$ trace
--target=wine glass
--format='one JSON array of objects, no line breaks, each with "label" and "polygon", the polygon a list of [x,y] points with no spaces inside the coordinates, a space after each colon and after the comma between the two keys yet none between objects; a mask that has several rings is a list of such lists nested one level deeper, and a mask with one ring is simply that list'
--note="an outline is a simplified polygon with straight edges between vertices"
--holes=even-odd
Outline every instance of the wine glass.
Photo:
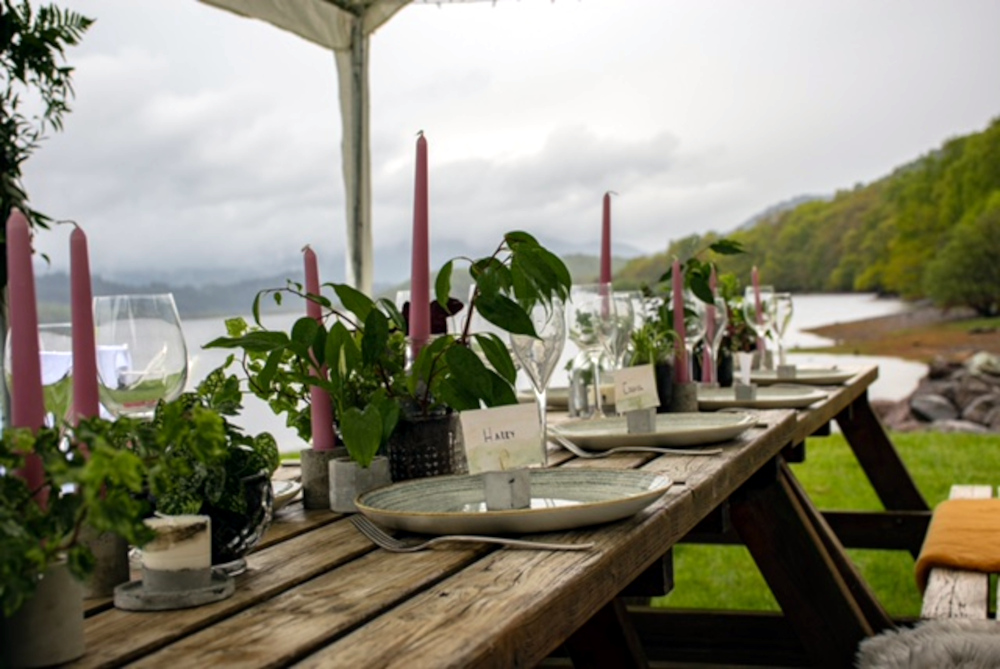
[{"label": "wine glass", "polygon": [[[51,426],[68,417],[73,398],[72,375],[72,328],[70,323],[58,323],[56,324],[39,324],[38,331],[40,366],[42,389],[46,414],[46,423]],[[11,338],[8,333],[4,354],[4,366],[7,388],[12,391]]]},{"label": "wine glass", "polygon": [[686,363],[688,367],[688,379],[693,380],[694,352],[697,343],[704,338],[706,329],[705,314],[706,304],[691,291],[686,289],[683,293],[684,309],[684,321],[685,335],[684,342],[686,353]]},{"label": "wine glass", "polygon": [[614,370],[622,369],[624,359],[631,343],[631,335],[636,325],[637,298],[641,299],[637,291],[617,291],[612,294],[616,317],[616,324],[615,335],[609,347],[609,355]]},{"label": "wine glass", "polygon": [[600,388],[600,359],[603,354],[610,354],[616,334],[617,321],[615,303],[612,299],[612,289],[610,283],[576,285],[571,288],[570,302],[567,306],[567,328],[569,337],[590,360],[593,371],[594,395],[594,410],[590,417],[595,419],[605,417],[602,406]]},{"label": "wine glass", "polygon": [[786,365],[786,353],[784,343],[784,339],[791,321],[793,313],[793,306],[791,293],[782,292],[774,294],[773,308],[774,314],[773,323],[773,327],[777,342],[779,357],[779,365]]},{"label": "wine glass", "polygon": [[746,323],[757,336],[757,348],[761,364],[765,365],[765,338],[773,322],[774,310],[773,311],[774,290],[773,286],[763,285],[756,289],[752,286],[747,286],[745,290],[742,308]]},{"label": "wine glass", "polygon": [[[720,296],[716,296],[712,305],[706,305],[706,330],[704,338],[704,345],[707,355],[703,361],[702,370],[702,381],[709,383],[717,383],[718,354],[723,340],[725,338],[728,325],[728,311],[725,299]],[[708,332],[707,324],[709,311],[711,311],[713,323],[712,332]]]},{"label": "wine glass", "polygon": [[115,415],[151,416],[159,400],[169,401],[178,397],[185,387],[188,373],[187,348],[173,296],[168,294],[98,296],[94,300],[99,386],[102,403]]},{"label": "wine glass", "polygon": [[547,385],[558,363],[565,345],[566,333],[565,304],[560,300],[556,299],[548,304],[540,303],[533,306],[530,312],[532,323],[538,337],[511,334],[510,339],[513,353],[531,382],[538,403],[543,457],[546,452],[547,406]]}]

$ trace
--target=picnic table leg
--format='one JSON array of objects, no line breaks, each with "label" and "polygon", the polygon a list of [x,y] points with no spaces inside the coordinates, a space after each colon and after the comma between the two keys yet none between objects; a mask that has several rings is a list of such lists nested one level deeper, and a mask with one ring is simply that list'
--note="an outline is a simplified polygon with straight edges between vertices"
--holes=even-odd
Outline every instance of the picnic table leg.
[{"label": "picnic table leg", "polygon": [[884,507],[889,510],[928,511],[929,506],[915,484],[880,422],[871,407],[866,391],[835,417],[856,458],[865,472]]},{"label": "picnic table leg", "polygon": [[894,623],[859,572],[853,562],[848,558],[840,541],[827,522],[815,506],[787,463],[781,462],[779,466],[779,475],[787,484],[789,490],[805,513],[809,521],[819,536],[823,544],[862,611],[866,619],[876,633],[895,627]]},{"label": "picnic table leg", "polygon": [[787,480],[779,474],[778,458],[747,481],[731,498],[730,514],[732,523],[748,549],[791,625],[818,666],[833,667],[852,667],[857,647],[861,640],[874,634],[874,629],[867,619],[814,525],[791,489]]},{"label": "picnic table leg", "polygon": [[632,625],[625,603],[619,598],[615,598],[600,610],[568,639],[565,645],[575,668],[580,669],[590,668],[597,669],[612,667],[624,669],[648,667],[648,662],[637,633]]}]

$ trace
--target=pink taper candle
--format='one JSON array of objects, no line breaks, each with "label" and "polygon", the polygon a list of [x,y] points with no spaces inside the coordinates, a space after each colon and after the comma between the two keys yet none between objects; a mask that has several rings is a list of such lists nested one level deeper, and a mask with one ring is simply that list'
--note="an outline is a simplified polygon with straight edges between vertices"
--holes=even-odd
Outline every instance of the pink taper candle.
[{"label": "pink taper candle", "polygon": [[414,359],[429,339],[430,331],[429,239],[428,173],[427,158],[427,143],[422,131],[417,139],[416,152],[416,162],[411,267],[410,304],[409,313],[409,336],[411,340],[411,353]]},{"label": "pink taper candle", "polygon": [[[758,324],[763,322],[760,289],[760,282],[758,268],[753,265],[751,277],[754,295],[755,305],[755,312]],[[757,336],[757,350],[762,357],[766,347],[764,337]]]},{"label": "pink taper candle", "polygon": [[99,413],[99,403],[97,373],[95,334],[93,314],[92,285],[89,264],[89,257],[87,237],[82,229],[75,227],[70,236],[71,309],[72,333],[73,422],[77,423],[80,419],[96,417]]},{"label": "pink taper candle", "polygon": [[[9,314],[11,358],[11,426],[36,430],[44,425],[45,409],[41,378],[36,295],[32,261],[31,234],[27,218],[15,208],[7,221],[6,233],[9,297]],[[28,454],[25,467],[19,473],[25,480],[30,490],[38,491],[35,499],[44,506],[47,502],[47,491],[42,490],[44,477],[41,460],[36,454]]]},{"label": "pink taper candle", "polygon": [[[715,383],[715,361],[712,354],[712,343],[714,339],[716,326],[715,309],[714,304],[707,305],[706,312],[706,327],[704,339],[702,365],[702,381],[709,383]],[[717,277],[714,265],[711,270],[709,282],[710,290],[714,299],[717,293]]]},{"label": "pink taper candle", "polygon": [[[312,445],[313,449],[319,451],[332,450],[335,446],[335,437],[333,429],[333,419],[332,404],[328,393],[320,388],[313,386],[310,390],[310,398]],[[303,249],[304,259],[305,285],[307,294],[320,295],[320,285],[317,258],[313,250],[308,245]],[[322,312],[320,304],[307,299],[306,314],[318,321],[322,321]],[[312,373],[325,376],[325,369],[321,372]]]},{"label": "pink taper candle", "polygon": [[603,201],[602,230],[600,265],[600,283],[612,283],[611,242],[611,223],[610,192],[604,194]]},{"label": "pink taper candle", "polygon": [[679,261],[675,259],[672,266],[673,310],[674,329],[678,337],[677,348],[675,355],[675,380],[679,383],[686,383],[690,381],[685,340],[683,278]]}]

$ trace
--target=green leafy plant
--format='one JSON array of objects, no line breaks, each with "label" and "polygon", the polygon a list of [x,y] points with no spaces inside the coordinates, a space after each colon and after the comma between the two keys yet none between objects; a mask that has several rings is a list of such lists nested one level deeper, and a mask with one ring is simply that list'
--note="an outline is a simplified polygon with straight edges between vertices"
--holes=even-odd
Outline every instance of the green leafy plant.
[{"label": "green leafy plant", "polygon": [[[285,288],[262,291],[253,302],[253,326],[240,319],[227,321],[228,336],[211,341],[205,348],[242,349],[241,363],[248,390],[264,400],[307,440],[310,435],[310,388],[321,387],[330,397],[343,441],[352,459],[365,468],[389,438],[400,418],[430,416],[441,412],[512,404],[517,401],[514,389],[516,370],[505,342],[496,334],[471,331],[474,312],[508,333],[536,336],[529,314],[533,304],[568,298],[571,279],[565,264],[525,232],[509,232],[491,255],[480,259],[453,259],[440,268],[435,284],[435,302],[449,313],[454,312],[454,298],[450,298],[452,274],[457,264],[466,262],[474,287],[459,333],[439,335],[422,348],[407,368],[406,319],[389,299],[374,300],[345,284],[325,284],[336,296],[338,303],[323,295],[306,294],[300,284],[290,282]],[[318,303],[323,311],[322,323],[308,317],[299,318],[288,332],[268,330],[260,321],[260,300],[271,295],[278,303],[288,294]],[[485,361],[474,350],[481,351]]]}]

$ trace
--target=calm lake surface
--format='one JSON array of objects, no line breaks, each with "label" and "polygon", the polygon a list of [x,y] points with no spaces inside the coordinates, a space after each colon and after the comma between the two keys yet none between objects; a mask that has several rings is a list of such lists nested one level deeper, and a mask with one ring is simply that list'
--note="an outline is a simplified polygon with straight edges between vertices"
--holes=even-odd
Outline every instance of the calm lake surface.
[{"label": "calm lake surface", "polygon": [[[848,322],[906,311],[908,306],[900,300],[877,298],[872,295],[846,294],[802,294],[794,296],[794,312],[789,332],[786,336],[789,349],[819,347],[830,344],[829,340],[803,332],[808,329],[837,322]],[[872,399],[901,399],[909,394],[926,372],[925,365],[895,358],[862,356],[837,356],[792,352],[789,357],[791,362],[801,365],[818,366],[860,367],[875,364],[879,365],[879,378],[868,392]],[[189,386],[196,385],[210,371],[224,362],[228,351],[202,349],[203,344],[226,334],[222,318],[186,320],[183,324],[191,361]],[[239,422],[250,434],[269,430],[277,439],[282,451],[295,451],[307,446],[293,431],[284,426],[283,418],[275,416],[265,404],[254,397],[246,397],[244,412]],[[569,342],[561,362],[551,382],[550,386],[563,386],[567,384],[564,364],[576,353]],[[264,317],[265,326],[286,329],[300,316],[299,314]],[[525,380],[520,385],[527,388],[529,383]]]}]

